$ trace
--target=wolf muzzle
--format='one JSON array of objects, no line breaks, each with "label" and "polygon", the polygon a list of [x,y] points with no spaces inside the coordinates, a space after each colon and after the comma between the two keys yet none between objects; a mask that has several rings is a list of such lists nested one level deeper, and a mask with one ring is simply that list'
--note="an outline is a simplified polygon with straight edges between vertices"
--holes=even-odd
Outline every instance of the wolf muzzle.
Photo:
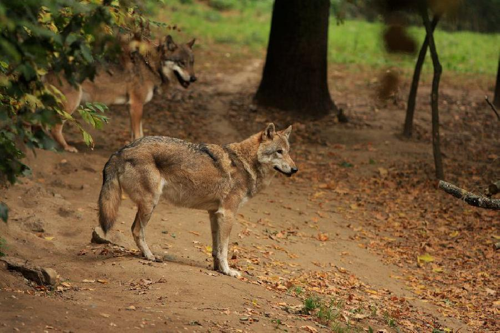
[{"label": "wolf muzzle", "polygon": [[277,167],[275,165],[274,169],[287,176],[287,177],[291,177],[294,174],[298,172],[298,168],[294,167],[290,169],[292,170],[288,173],[283,171]]}]

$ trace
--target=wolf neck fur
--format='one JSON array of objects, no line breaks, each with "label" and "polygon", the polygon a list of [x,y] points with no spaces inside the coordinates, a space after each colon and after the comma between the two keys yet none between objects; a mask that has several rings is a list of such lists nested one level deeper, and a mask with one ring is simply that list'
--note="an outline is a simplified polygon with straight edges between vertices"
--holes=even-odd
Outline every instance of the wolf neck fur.
[{"label": "wolf neck fur", "polygon": [[259,162],[258,157],[258,150],[262,135],[262,131],[240,142],[226,145],[236,156],[242,164],[250,179],[252,184],[251,189],[249,189],[249,195],[253,196],[268,185],[274,174],[272,167],[266,166]]}]

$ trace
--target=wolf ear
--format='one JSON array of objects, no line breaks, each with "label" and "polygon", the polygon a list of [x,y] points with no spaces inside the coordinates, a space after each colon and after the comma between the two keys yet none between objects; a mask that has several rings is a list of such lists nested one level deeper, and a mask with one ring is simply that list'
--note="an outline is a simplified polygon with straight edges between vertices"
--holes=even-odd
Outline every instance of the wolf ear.
[{"label": "wolf ear", "polygon": [[275,126],[273,123],[269,123],[266,128],[262,134],[262,140],[264,141],[273,139],[275,134]]},{"label": "wolf ear", "polygon": [[290,125],[289,127],[282,131],[281,130],[281,134],[285,136],[288,141],[290,135],[292,131],[292,126]]},{"label": "wolf ear", "polygon": [[186,43],[187,46],[191,49],[192,49],[195,43],[196,39],[194,37],[192,40]]},{"label": "wolf ear", "polygon": [[171,35],[167,35],[166,38],[165,43],[166,41],[166,46],[169,51],[176,51],[174,50],[178,47],[177,46],[173,40],[173,39]]}]

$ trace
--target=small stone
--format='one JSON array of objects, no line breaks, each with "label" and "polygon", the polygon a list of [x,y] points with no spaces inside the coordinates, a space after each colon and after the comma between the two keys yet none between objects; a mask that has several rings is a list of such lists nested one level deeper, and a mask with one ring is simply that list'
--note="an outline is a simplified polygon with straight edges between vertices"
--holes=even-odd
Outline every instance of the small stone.
[{"label": "small stone", "polygon": [[496,244],[494,245],[496,250],[500,250],[500,242],[496,242],[498,243],[494,243]]},{"label": "small stone", "polygon": [[58,279],[57,278],[58,274],[57,273],[54,269],[50,268],[42,268],[42,273],[44,278],[45,284],[51,285],[55,285],[56,284]]},{"label": "small stone", "polygon": [[40,218],[35,216],[29,216],[25,221],[21,222],[21,223],[24,228],[33,232],[37,232],[41,233],[45,232],[44,225],[45,225],[44,221]]}]

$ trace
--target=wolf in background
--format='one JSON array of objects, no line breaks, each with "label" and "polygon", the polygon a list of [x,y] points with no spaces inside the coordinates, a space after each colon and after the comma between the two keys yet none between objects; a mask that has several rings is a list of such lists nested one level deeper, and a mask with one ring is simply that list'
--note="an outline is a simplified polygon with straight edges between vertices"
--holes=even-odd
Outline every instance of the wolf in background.
[{"label": "wolf in background", "polygon": [[[48,74],[45,81],[59,90],[65,97],[62,108],[71,115],[81,103],[92,102],[97,102],[109,105],[129,104],[132,141],[143,136],[142,122],[143,106],[151,100],[156,89],[177,81],[183,88],[188,88],[190,84],[197,80],[194,70],[194,60],[193,47],[195,39],[183,44],[176,44],[169,34],[157,47],[152,46],[145,56],[136,50],[128,50],[125,46],[121,64],[111,64],[98,70],[97,74],[93,81],[87,80],[75,88],[63,79],[55,75]],[[51,131],[53,137],[66,151],[77,152],[76,148],[67,143],[62,132],[64,123],[54,125]]]}]

